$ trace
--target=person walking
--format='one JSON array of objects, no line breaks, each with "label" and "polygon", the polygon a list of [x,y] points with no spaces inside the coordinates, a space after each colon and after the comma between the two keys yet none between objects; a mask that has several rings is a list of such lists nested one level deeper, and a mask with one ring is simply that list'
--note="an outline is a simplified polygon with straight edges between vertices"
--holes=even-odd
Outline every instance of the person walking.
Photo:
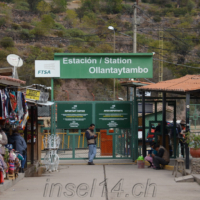
[{"label": "person walking", "polygon": [[24,173],[24,168],[26,160],[26,153],[27,145],[24,139],[18,132],[18,128],[15,128],[13,131],[13,135],[9,137],[9,143],[12,144],[13,144],[15,150],[17,151],[23,156],[24,160],[21,161],[21,167],[19,172]]},{"label": "person walking", "polygon": [[89,128],[86,130],[85,134],[87,139],[87,143],[89,148],[89,156],[88,154],[89,160],[88,165],[94,165],[93,160],[96,154],[96,140],[97,136],[94,132],[95,125],[93,124],[91,124]]}]

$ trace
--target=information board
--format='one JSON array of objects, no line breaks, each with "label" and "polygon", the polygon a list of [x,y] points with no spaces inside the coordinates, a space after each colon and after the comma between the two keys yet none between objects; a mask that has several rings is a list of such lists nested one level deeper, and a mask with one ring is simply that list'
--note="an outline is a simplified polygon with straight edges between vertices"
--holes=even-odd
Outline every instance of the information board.
[{"label": "information board", "polygon": [[40,91],[38,90],[30,89],[26,89],[26,99],[37,100],[39,101],[40,99]]},{"label": "information board", "polygon": [[57,128],[64,129],[87,129],[90,125],[92,122],[92,104],[74,103],[58,103],[57,106]]},{"label": "information board", "polygon": [[109,54],[103,53],[99,54],[67,53],[54,53],[54,60],[60,61],[60,78],[63,79],[67,78],[68,79],[72,79],[79,78],[77,79],[87,78],[91,79],[98,78],[153,78],[153,53],[128,53],[118,54],[120,53],[113,54]]},{"label": "information board", "polygon": [[97,103],[95,108],[96,116],[96,128],[116,128],[129,129],[130,127],[130,122],[131,104],[129,103],[124,103],[117,104],[119,103]]}]

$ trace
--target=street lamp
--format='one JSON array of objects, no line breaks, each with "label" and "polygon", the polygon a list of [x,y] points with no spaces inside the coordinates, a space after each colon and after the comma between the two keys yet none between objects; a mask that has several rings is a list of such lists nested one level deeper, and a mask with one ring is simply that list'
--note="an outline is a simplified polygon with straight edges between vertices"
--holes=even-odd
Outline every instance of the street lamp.
[{"label": "street lamp", "polygon": [[[114,33],[114,42],[113,40],[114,46],[114,54],[115,52],[115,33],[116,29],[112,26],[109,26],[108,29],[113,31]],[[115,77],[113,81],[114,81],[113,85],[114,83],[114,102],[115,100]]]}]

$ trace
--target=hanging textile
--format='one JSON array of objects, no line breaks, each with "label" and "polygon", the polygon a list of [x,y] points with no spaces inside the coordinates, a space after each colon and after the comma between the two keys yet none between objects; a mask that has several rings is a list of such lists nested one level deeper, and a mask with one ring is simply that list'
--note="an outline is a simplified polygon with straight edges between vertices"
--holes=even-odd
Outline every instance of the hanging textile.
[{"label": "hanging textile", "polygon": [[0,91],[0,119],[2,119],[2,106],[1,93],[1,89]]},{"label": "hanging textile", "polygon": [[10,93],[10,101],[12,110],[15,111],[15,110],[17,106],[17,101],[15,95],[15,94]]},{"label": "hanging textile", "polygon": [[23,109],[22,100],[21,95],[21,91],[18,91],[17,94],[17,98],[18,112],[18,120],[20,121],[24,114]]}]

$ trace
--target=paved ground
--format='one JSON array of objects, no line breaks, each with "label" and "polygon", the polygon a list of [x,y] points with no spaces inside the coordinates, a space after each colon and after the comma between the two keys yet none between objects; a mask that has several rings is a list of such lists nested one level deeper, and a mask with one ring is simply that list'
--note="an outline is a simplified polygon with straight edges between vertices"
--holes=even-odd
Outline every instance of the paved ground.
[{"label": "paved ground", "polygon": [[[143,169],[138,169],[136,165],[97,165],[93,166],[83,165],[69,165],[69,161],[63,161],[59,167],[59,172],[46,173],[39,177],[33,177],[25,178],[6,191],[0,194],[0,200],[25,200],[62,199],[66,199],[70,198],[76,200],[85,199],[98,200],[102,199],[109,200],[119,199],[120,200],[125,199],[129,200],[136,199],[138,194],[142,195],[138,199],[173,200],[194,200],[199,199],[200,193],[200,187],[196,182],[188,183],[176,183],[173,176],[171,175],[172,171],[162,170],[159,171],[147,168]],[[103,184],[106,177],[107,179],[107,185]],[[52,184],[57,184],[53,190]],[[111,163],[112,160],[107,161],[107,163]],[[60,193],[57,192],[60,186]],[[81,161],[77,161],[78,164]],[[58,193],[60,196],[57,197]],[[154,191],[154,196],[152,197]]]}]

